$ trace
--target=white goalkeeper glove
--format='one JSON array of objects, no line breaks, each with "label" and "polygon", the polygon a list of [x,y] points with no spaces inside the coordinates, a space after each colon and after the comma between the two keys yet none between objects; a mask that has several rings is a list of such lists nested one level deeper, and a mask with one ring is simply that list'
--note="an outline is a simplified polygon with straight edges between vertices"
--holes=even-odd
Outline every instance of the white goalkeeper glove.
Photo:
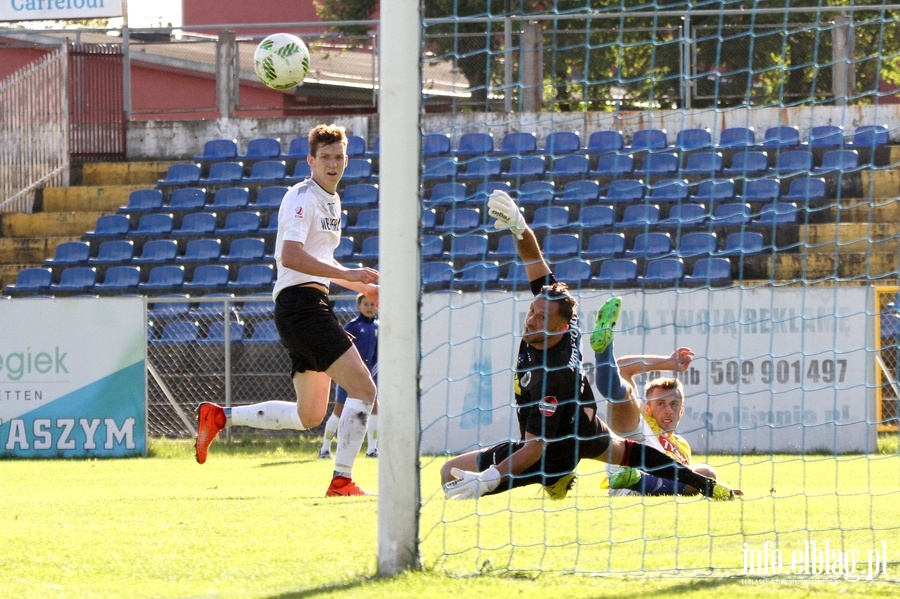
[{"label": "white goalkeeper glove", "polygon": [[451,468],[451,473],[456,479],[443,485],[446,499],[475,499],[497,488],[501,479],[501,473],[492,465],[491,467],[481,472],[474,472],[466,471],[456,468]]},{"label": "white goalkeeper glove", "polygon": [[515,202],[507,193],[501,190],[496,190],[491,193],[488,203],[488,215],[497,220],[494,224],[495,229],[499,230],[508,229],[520,240],[523,238],[523,234],[527,226],[525,219]]}]

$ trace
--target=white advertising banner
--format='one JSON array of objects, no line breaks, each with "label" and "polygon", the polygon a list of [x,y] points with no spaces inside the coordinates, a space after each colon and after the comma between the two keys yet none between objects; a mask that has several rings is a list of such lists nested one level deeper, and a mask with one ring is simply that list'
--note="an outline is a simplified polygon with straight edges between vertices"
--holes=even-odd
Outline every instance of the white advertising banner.
[{"label": "white advertising banner", "polygon": [[0,457],[114,457],[147,455],[147,437],[144,306],[140,298],[37,299],[0,301]]},{"label": "white advertising banner", "polygon": [[[622,291],[623,304],[613,346],[617,357],[636,354],[669,355],[678,347],[689,347],[697,353],[689,370],[679,375],[685,387],[685,413],[679,428],[697,453],[716,452],[739,453],[870,452],[876,447],[875,400],[871,336],[871,289],[863,287],[822,287],[806,287],[673,291]],[[423,297],[422,350],[422,450],[429,453],[462,452],[520,436],[513,412],[513,364],[531,295],[432,293]],[[591,370],[595,359],[587,341],[596,311],[610,295],[589,291],[579,296],[585,367]],[[605,401],[594,386],[601,414],[605,414]]]},{"label": "white advertising banner", "polygon": [[122,5],[122,0],[0,0],[0,21],[62,20],[67,19],[90,19],[106,17],[119,17],[123,16]]}]

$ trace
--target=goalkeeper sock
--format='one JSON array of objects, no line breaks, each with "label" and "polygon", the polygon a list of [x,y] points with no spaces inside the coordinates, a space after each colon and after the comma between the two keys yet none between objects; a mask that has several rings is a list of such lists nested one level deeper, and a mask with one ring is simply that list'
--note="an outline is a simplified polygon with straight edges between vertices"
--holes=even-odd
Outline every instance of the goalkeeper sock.
[{"label": "goalkeeper sock", "polygon": [[345,403],[338,427],[337,438],[337,447],[335,455],[335,476],[344,476],[351,478],[352,468],[365,436],[369,418],[374,404],[357,399],[348,397]]},{"label": "goalkeeper sock", "polygon": [[378,418],[377,415],[370,415],[368,420],[367,439],[367,453],[371,454],[377,451],[377,422]]},{"label": "goalkeeper sock", "polygon": [[642,473],[641,479],[634,485],[628,488],[644,495],[655,496],[684,495],[687,484],[659,477],[646,473]]},{"label": "goalkeeper sock", "polygon": [[600,354],[595,353],[596,366],[595,367],[595,380],[598,391],[606,398],[610,400],[622,400],[626,395],[627,389],[621,378],[613,350],[613,343],[611,340],[606,349]]},{"label": "goalkeeper sock", "polygon": [[238,426],[247,426],[260,429],[273,430],[306,430],[300,420],[296,403],[284,401],[269,401],[261,403],[231,408],[231,425]]},{"label": "goalkeeper sock", "polygon": [[326,424],[323,436],[323,443],[320,452],[330,452],[332,442],[337,432],[339,417],[332,412],[327,421]]},{"label": "goalkeeper sock", "polygon": [[633,441],[629,439],[623,439],[625,449],[621,465],[633,467],[656,476],[695,487],[706,497],[711,497],[715,483],[713,479],[708,478],[679,463],[663,452],[651,447]]}]

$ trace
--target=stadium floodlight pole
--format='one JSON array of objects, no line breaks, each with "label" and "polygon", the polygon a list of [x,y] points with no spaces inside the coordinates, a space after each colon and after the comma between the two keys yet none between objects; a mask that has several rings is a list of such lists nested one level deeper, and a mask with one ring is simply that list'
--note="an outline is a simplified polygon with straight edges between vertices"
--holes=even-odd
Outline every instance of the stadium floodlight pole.
[{"label": "stadium floodlight pole", "polygon": [[419,566],[418,528],[420,508],[419,455],[420,271],[419,231],[421,218],[419,196],[421,93],[421,14],[418,0],[394,0],[381,4],[379,62],[379,142],[380,146],[379,225],[380,285],[379,314],[379,405],[378,542],[378,576],[391,576]]}]

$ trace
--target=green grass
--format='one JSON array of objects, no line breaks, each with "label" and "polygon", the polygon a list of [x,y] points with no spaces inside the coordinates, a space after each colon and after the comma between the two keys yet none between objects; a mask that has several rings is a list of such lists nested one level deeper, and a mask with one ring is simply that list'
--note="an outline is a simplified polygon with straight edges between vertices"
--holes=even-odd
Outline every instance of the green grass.
[{"label": "green grass", "polygon": [[[278,441],[217,443],[204,467],[193,462],[191,442],[155,440],[148,459],[104,460],[8,460],[0,463],[0,594],[4,597],[436,597],[531,596],[636,598],[658,593],[723,597],[894,596],[898,589],[900,460],[895,449],[871,456],[745,457],[739,463],[729,456],[710,456],[721,477],[741,486],[747,494],[743,500],[723,503],[694,498],[608,498],[600,489],[598,468],[584,464],[576,490],[563,502],[547,502],[531,487],[473,502],[443,502],[438,483],[441,458],[423,457],[421,535],[422,570],[387,579],[376,578],[376,498],[328,499],[323,497],[330,475],[330,462],[316,459],[314,443],[286,438]],[[741,576],[743,543],[754,549],[775,541],[785,554],[811,540],[863,551],[888,542],[888,575],[871,582],[826,581],[787,574],[751,581]],[[363,487],[377,489],[377,461],[359,456],[355,476]]]}]

